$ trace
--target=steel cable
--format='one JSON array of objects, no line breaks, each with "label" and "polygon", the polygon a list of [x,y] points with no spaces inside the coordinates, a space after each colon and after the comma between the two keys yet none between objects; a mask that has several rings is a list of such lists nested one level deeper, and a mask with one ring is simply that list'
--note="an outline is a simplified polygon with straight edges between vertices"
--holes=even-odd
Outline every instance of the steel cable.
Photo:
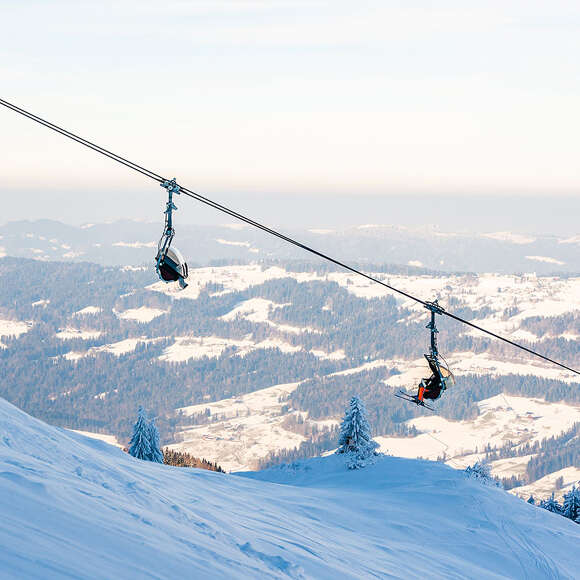
[{"label": "steel cable", "polygon": [[[263,231],[297,247],[388,289],[429,308],[430,303],[394,287],[339,260],[334,258],[284,234],[233,210],[185,187],[180,186],[180,192],[200,202]],[[160,175],[77,135],[0,98],[0,104],[7,108],[71,139],[158,182],[162,183],[167,180]],[[524,351],[576,374],[580,375],[579,371],[477,325],[441,308],[439,313]]]}]

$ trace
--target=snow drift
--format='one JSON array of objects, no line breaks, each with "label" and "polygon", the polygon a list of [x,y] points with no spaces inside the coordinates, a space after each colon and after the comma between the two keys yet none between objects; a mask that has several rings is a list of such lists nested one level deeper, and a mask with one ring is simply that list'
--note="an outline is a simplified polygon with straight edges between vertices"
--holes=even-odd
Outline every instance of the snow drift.
[{"label": "snow drift", "polygon": [[41,423],[0,399],[0,576],[8,578],[318,578],[574,578],[579,566],[580,525],[527,504],[498,489],[485,487],[444,465],[423,461],[386,457],[364,470],[347,471],[341,456],[316,459],[283,468],[234,476],[193,469],[176,468],[140,461],[105,443]]}]

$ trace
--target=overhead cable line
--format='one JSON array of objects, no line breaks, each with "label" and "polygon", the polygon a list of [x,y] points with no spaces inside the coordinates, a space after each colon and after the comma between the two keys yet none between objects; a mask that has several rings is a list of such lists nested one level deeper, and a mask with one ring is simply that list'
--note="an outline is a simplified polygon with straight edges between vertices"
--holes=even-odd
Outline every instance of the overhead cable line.
[{"label": "overhead cable line", "polygon": [[75,141],[80,144],[85,146],[144,175],[159,182],[165,180],[161,176],[133,162],[71,132],[4,100],[0,98],[0,104],[11,110],[24,116]]},{"label": "overhead cable line", "polygon": [[[580,375],[580,371],[574,369],[524,346],[499,335],[447,311],[435,303],[423,300],[388,284],[345,263],[296,240],[204,196],[184,186],[180,186],[180,192],[200,202],[276,237],[305,251],[315,255],[338,266],[416,302],[428,309],[467,325],[477,330],[576,374]],[[156,173],[71,132],[13,104],[0,98],[0,104],[13,111],[85,146],[109,158],[162,184],[168,180]]]}]

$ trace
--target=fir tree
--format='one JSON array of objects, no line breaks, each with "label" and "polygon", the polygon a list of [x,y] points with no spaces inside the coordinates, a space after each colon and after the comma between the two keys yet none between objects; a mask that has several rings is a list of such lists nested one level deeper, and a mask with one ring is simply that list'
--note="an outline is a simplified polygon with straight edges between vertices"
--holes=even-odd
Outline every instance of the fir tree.
[{"label": "fir tree", "polygon": [[148,426],[148,437],[151,451],[148,459],[153,462],[163,463],[163,456],[162,452],[160,448],[160,441],[159,432],[156,426],[155,419],[154,417],[150,422]]},{"label": "fir tree", "polygon": [[372,440],[370,426],[368,422],[365,407],[359,397],[353,395],[347,408],[341,425],[337,453],[345,453],[350,455],[347,464],[350,469],[356,469],[365,465],[365,461],[377,453],[378,444]]},{"label": "fir tree", "polygon": [[570,491],[564,495],[564,500],[562,508],[562,515],[574,521],[576,521],[580,515],[580,489],[576,489],[575,484]]},{"label": "fir tree", "polygon": [[535,505],[535,500],[532,494],[531,494],[527,501],[527,503],[532,504],[530,505]]},{"label": "fir tree", "polygon": [[501,482],[496,478],[492,476],[490,464],[487,461],[484,460],[478,461],[471,466],[469,466],[465,469],[465,473],[471,478],[479,481],[484,484],[498,487],[502,487]]},{"label": "fir tree", "polygon": [[142,407],[139,407],[137,422],[134,424],[132,437],[129,444],[129,454],[139,459],[146,460],[150,460],[151,455],[150,430],[147,420],[147,415],[145,411]]},{"label": "fir tree", "polygon": [[552,493],[551,497],[540,506],[553,513],[561,514],[562,510],[561,506],[558,502],[554,497],[554,493]]}]

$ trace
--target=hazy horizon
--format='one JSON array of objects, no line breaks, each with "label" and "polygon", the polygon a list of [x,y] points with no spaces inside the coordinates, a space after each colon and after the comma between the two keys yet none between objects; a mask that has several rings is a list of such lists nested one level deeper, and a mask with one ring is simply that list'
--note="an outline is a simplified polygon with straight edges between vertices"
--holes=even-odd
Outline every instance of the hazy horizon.
[{"label": "hazy horizon", "polygon": [[[343,228],[365,224],[391,225],[409,227],[434,227],[442,231],[454,232],[469,231],[483,232],[504,231],[533,234],[574,235],[580,233],[577,217],[580,213],[580,197],[566,196],[475,196],[393,195],[389,196],[347,195],[228,195],[214,196],[203,194],[267,225],[295,229],[323,227],[332,228]],[[13,200],[26,196],[27,203],[18,202],[2,215],[2,223],[24,220],[50,219],[77,226],[89,223],[100,223],[128,219],[163,224],[164,197],[163,190],[151,187],[140,192],[120,192],[115,204],[99,204],[100,194],[84,192],[71,198],[67,192],[58,194],[54,192],[15,194]],[[187,197],[176,198],[179,209],[175,216],[176,226],[215,225],[234,223],[234,219]]]}]

